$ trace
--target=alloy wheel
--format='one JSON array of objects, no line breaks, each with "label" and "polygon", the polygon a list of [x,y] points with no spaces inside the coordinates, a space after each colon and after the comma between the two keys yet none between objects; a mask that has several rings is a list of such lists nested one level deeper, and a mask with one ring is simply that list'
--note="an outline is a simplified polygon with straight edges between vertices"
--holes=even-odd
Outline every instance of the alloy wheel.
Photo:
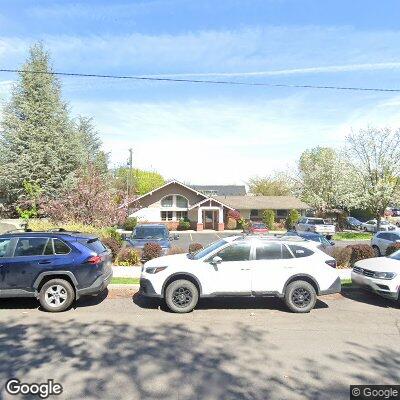
[{"label": "alloy wheel", "polygon": [[304,308],[307,307],[310,303],[312,299],[311,298],[311,294],[307,289],[303,288],[300,287],[295,289],[292,294],[292,300],[295,305],[300,308]]},{"label": "alloy wheel", "polygon": [[189,289],[185,287],[180,287],[173,291],[172,299],[173,303],[178,307],[183,308],[187,306],[192,301],[193,295],[190,289]]},{"label": "alloy wheel", "polygon": [[45,300],[48,305],[53,308],[57,308],[64,304],[67,299],[68,295],[67,291],[66,290],[63,286],[59,285],[52,285],[46,290],[45,295]]}]

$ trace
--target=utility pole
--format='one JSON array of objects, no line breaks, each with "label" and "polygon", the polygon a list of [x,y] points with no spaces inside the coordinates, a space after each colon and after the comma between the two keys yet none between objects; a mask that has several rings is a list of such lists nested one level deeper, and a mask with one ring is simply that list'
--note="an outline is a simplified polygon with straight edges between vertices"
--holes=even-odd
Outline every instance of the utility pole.
[{"label": "utility pole", "polygon": [[129,153],[129,157],[128,166],[129,167],[127,173],[127,197],[129,200],[130,191],[131,181],[133,177],[133,149],[131,148],[128,149]]}]

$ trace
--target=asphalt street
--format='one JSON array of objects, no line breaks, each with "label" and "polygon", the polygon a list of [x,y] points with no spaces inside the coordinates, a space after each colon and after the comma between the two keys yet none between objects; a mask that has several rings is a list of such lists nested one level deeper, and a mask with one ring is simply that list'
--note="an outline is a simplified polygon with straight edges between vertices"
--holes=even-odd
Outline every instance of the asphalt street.
[{"label": "asphalt street", "polygon": [[181,315],[168,313],[158,301],[147,301],[138,295],[110,293],[108,299],[103,296],[79,300],[76,308],[64,313],[50,314],[39,310],[34,300],[0,300],[0,398],[9,399],[19,398],[5,393],[3,386],[8,379],[15,377],[24,382],[41,382],[52,379],[63,385],[62,399],[330,399],[349,399],[349,384],[399,384],[400,346],[400,310],[398,305],[370,294],[349,290],[343,294],[321,297],[312,313],[302,315],[289,313],[278,299],[210,299],[201,301],[198,308],[192,313]]}]

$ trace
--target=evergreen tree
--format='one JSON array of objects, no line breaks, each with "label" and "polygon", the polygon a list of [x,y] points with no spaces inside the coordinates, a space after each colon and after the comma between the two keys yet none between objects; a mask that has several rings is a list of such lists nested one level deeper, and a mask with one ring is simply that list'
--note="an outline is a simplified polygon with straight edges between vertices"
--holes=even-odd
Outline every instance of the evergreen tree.
[{"label": "evergreen tree", "polygon": [[[11,99],[3,111],[2,129],[0,136],[0,186],[10,202],[14,202],[24,191],[24,183],[29,182],[39,186],[44,194],[56,194],[64,181],[70,179],[74,172],[84,160],[83,154],[85,150],[73,124],[69,117],[67,105],[61,98],[61,89],[59,80],[53,75],[41,72],[52,72],[48,54],[41,43],[31,46],[29,57],[23,67],[18,80],[13,89]],[[37,71],[33,73],[27,71]]]}]

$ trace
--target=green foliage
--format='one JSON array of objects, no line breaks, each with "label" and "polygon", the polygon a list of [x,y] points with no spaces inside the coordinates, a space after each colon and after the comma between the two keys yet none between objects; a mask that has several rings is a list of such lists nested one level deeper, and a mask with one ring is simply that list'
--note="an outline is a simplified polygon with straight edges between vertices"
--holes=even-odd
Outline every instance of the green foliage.
[{"label": "green foliage", "polygon": [[191,224],[189,219],[185,218],[186,219],[182,219],[179,221],[178,230],[189,230],[191,226]]},{"label": "green foliage", "polygon": [[297,209],[294,209],[290,210],[288,215],[285,221],[285,228],[288,230],[290,230],[294,228],[294,227],[300,219],[300,214]]},{"label": "green foliage", "polygon": [[291,194],[291,183],[289,179],[286,175],[277,173],[270,176],[262,177],[255,177],[250,179],[248,183],[250,193],[257,195],[272,196],[286,196]]},{"label": "green foliage", "polygon": [[264,210],[262,219],[265,224],[268,228],[268,229],[272,229],[274,228],[275,218],[275,212],[272,210]]},{"label": "green foliage", "polygon": [[159,243],[149,242],[151,243],[146,243],[143,248],[142,256],[144,260],[148,261],[155,258],[162,256],[162,248]]},{"label": "green foliage", "polygon": [[133,231],[135,228],[137,224],[137,218],[135,217],[128,217],[125,221],[123,225],[124,230],[131,231]]},{"label": "green foliage", "polygon": [[333,240],[343,241],[350,240],[368,240],[372,238],[372,234],[367,232],[339,232],[334,235]]},{"label": "green foliage", "polygon": [[116,261],[116,265],[121,266],[132,266],[139,265],[141,260],[140,253],[136,250],[132,248],[126,247],[122,249],[121,249],[117,256]]},{"label": "green foliage", "polygon": [[104,237],[109,238],[111,238],[115,240],[119,243],[122,244],[123,240],[122,235],[113,227],[108,227],[103,230],[104,234]]},{"label": "green foliage", "polygon": [[387,247],[386,254],[384,255],[388,256],[397,251],[400,250],[400,243],[393,243]]},{"label": "green foliage", "polygon": [[119,167],[115,172],[115,186],[118,190],[126,192],[128,187],[131,194],[143,195],[163,185],[165,182],[164,178],[158,173],[156,172],[137,169],[131,169],[124,167]]}]

